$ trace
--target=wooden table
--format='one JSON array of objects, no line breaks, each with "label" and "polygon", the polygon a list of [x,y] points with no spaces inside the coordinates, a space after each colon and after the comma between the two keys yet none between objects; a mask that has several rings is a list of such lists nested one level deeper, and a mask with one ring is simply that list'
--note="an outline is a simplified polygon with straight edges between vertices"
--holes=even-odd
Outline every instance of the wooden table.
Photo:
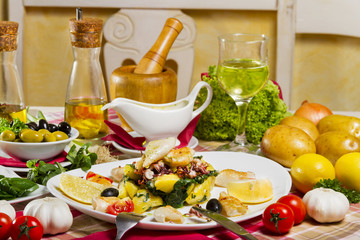
[{"label": "wooden table", "polygon": [[[343,221],[337,223],[327,224],[320,224],[307,217],[304,222],[298,225],[293,227],[289,233],[281,236],[271,234],[264,228],[261,220],[261,216],[239,223],[243,227],[253,234],[257,239],[294,239],[298,240],[307,239],[360,239],[360,204],[351,204],[350,210]],[[44,239],[100,239],[105,240],[110,239],[114,239],[116,232],[115,225],[90,217],[76,210],[72,209],[74,220],[72,227],[68,232],[52,236],[44,236]],[[155,231],[139,229],[132,229],[122,238],[127,240],[138,239],[197,239],[232,240],[241,238],[223,228],[210,229],[197,231],[176,232],[170,231]],[[45,115],[49,121],[59,121],[61,116],[61,108],[37,108],[35,107],[31,110],[43,109]],[[199,152],[213,150],[221,143],[204,141],[199,141],[199,145],[194,149]],[[21,215],[24,208],[28,202],[13,204],[17,211],[17,215]],[[359,113],[342,112],[342,114],[359,116]]]}]

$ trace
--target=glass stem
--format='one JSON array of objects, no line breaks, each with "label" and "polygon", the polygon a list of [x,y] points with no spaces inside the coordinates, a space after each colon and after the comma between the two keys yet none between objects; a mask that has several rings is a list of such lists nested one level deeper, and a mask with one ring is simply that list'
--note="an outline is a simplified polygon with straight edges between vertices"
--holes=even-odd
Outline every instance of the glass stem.
[{"label": "glass stem", "polygon": [[246,117],[248,105],[251,100],[251,98],[247,99],[241,100],[239,100],[235,102],[237,106],[238,110],[239,118],[239,123],[236,137],[234,141],[236,143],[242,146],[245,146],[247,141],[246,140],[245,131],[245,127]]}]

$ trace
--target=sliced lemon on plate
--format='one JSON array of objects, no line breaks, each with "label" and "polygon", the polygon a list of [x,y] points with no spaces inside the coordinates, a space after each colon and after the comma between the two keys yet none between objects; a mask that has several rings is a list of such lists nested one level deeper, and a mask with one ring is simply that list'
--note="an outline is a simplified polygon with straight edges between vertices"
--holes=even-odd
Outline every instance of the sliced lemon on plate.
[{"label": "sliced lemon on plate", "polygon": [[59,186],[61,191],[62,191],[68,196],[78,201],[83,203],[90,204],[92,203],[92,198],[100,196],[101,192],[107,187],[103,185],[95,182],[89,181],[79,177],[63,173],[60,177],[60,182]]},{"label": "sliced lemon on plate", "polygon": [[227,188],[228,194],[237,198],[244,203],[254,204],[259,203],[265,202],[271,200],[273,197],[273,189],[272,184],[270,180],[266,178],[262,179],[249,179],[232,182],[228,183]]}]

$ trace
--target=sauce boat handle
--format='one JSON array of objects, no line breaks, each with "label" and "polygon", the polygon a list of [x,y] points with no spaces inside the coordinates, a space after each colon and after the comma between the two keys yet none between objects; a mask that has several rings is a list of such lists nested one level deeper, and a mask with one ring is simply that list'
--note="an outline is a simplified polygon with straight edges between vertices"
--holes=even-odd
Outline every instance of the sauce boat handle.
[{"label": "sauce boat handle", "polygon": [[206,87],[207,91],[207,97],[205,101],[199,108],[192,112],[192,119],[193,119],[201,113],[210,103],[212,98],[213,92],[211,86],[207,83],[203,81],[200,81],[193,89],[189,96],[191,98],[189,99],[194,98],[192,102],[195,103],[196,97],[201,89],[201,88]]}]

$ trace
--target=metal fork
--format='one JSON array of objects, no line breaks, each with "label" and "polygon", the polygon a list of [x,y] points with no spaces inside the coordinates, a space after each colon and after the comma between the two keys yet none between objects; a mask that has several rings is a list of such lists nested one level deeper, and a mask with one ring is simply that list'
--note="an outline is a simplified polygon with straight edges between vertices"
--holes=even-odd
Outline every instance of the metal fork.
[{"label": "metal fork", "polygon": [[123,212],[117,215],[116,220],[117,234],[115,239],[118,240],[120,240],[123,235],[130,229],[134,227],[139,221],[146,217],[145,215],[140,215],[135,213],[131,213]]}]

